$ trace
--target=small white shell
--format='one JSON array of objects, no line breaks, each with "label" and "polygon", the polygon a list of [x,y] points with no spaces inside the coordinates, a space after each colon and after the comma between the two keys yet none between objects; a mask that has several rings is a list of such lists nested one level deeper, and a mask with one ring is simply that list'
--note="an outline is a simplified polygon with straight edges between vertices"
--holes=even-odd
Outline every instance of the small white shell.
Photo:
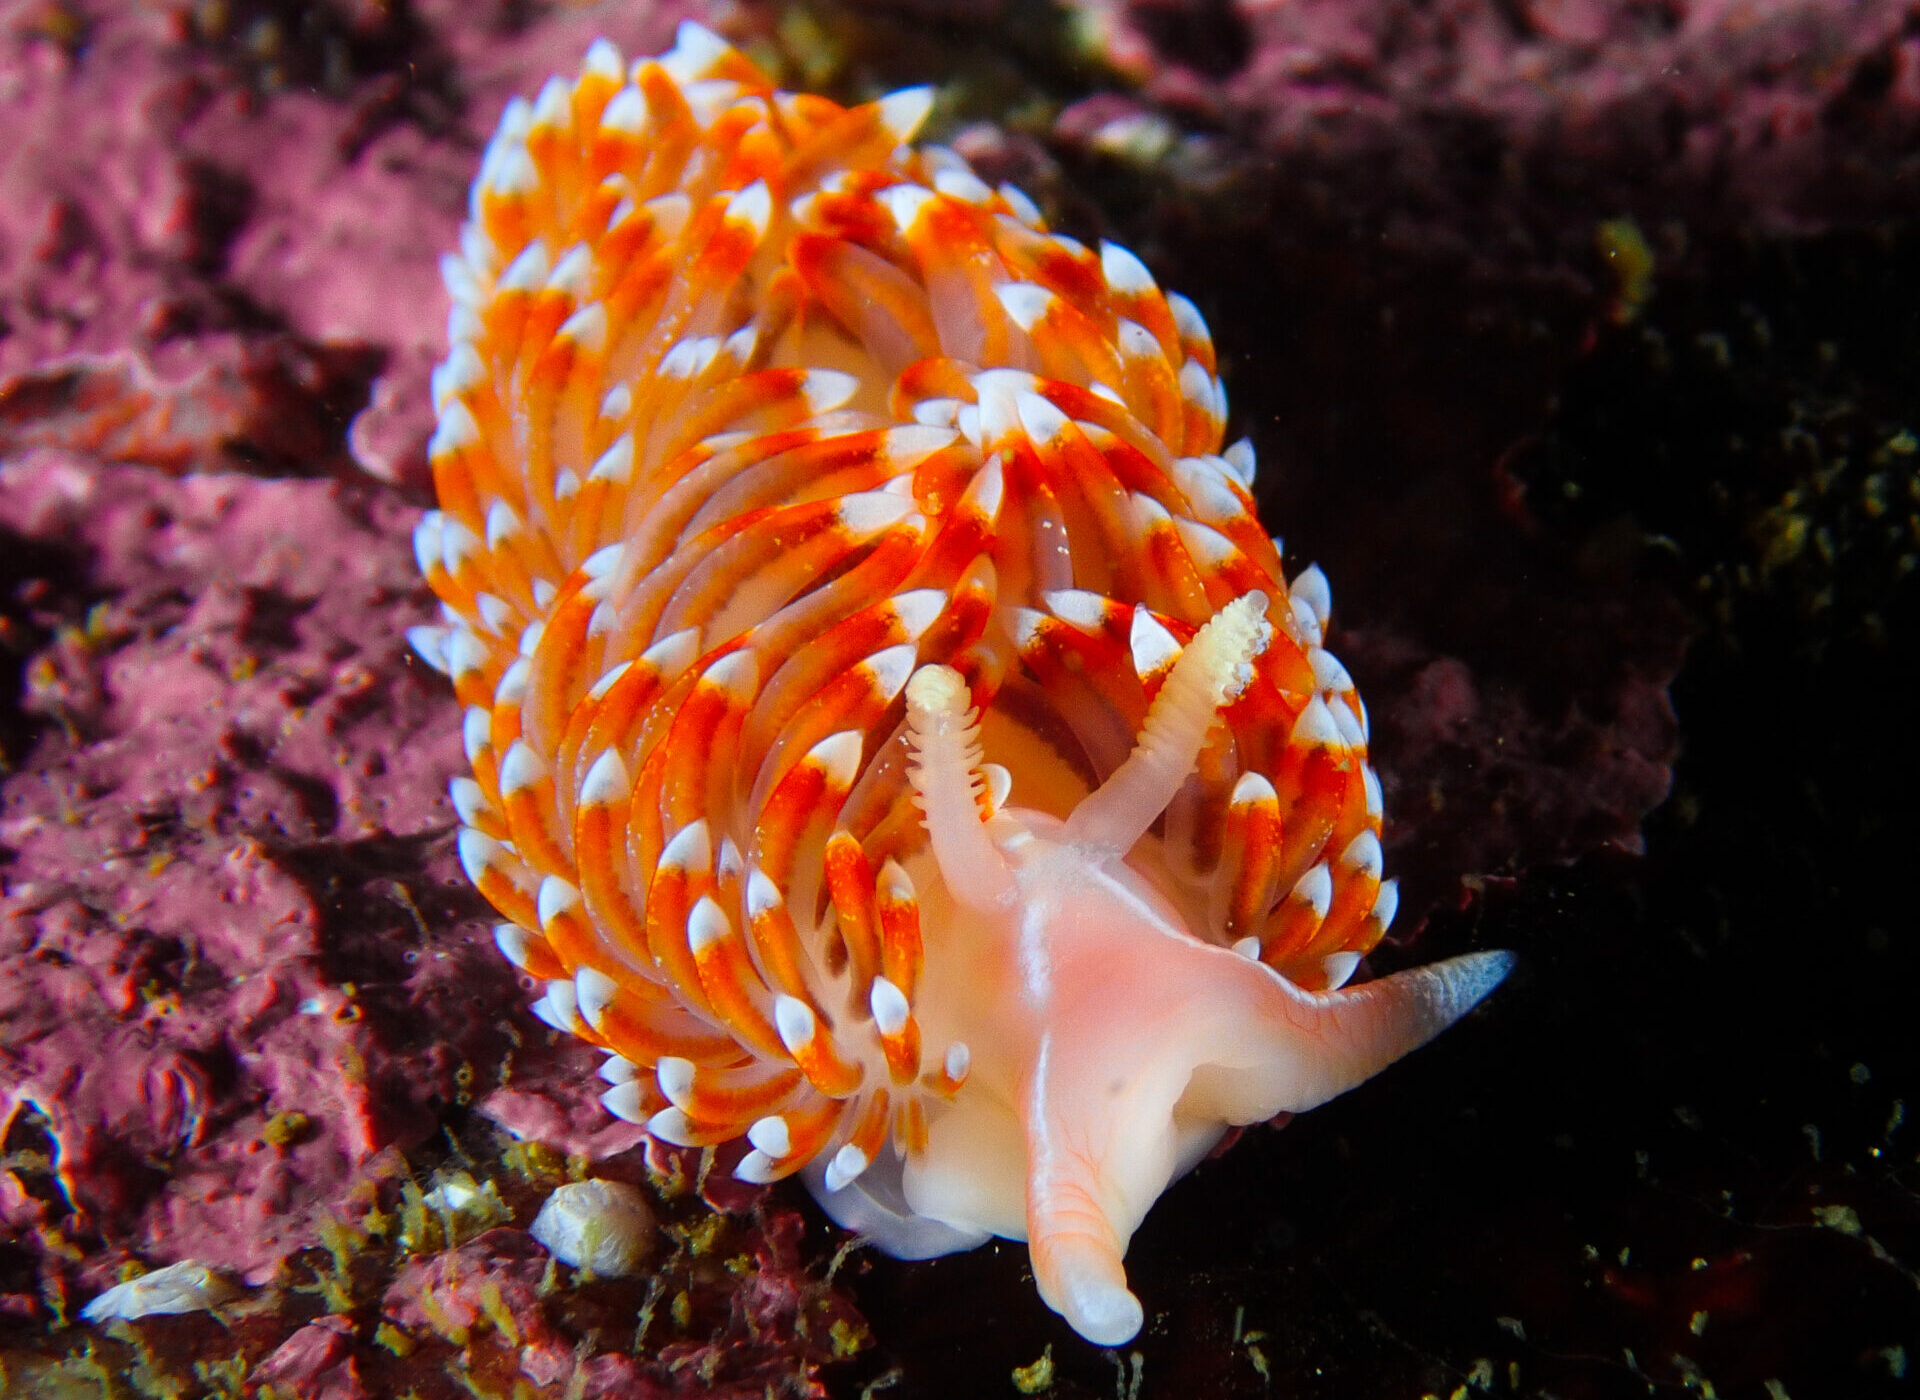
[{"label": "small white shell", "polygon": [[237,1295],[237,1287],[209,1267],[183,1260],[113,1286],[90,1301],[80,1311],[81,1319],[95,1323],[157,1315],[168,1315],[212,1310]]},{"label": "small white shell", "polygon": [[654,1241],[655,1221],[643,1194],[630,1184],[602,1179],[592,1179],[561,1185],[547,1198],[528,1232],[563,1263],[605,1277],[623,1276],[634,1272],[650,1251]]}]

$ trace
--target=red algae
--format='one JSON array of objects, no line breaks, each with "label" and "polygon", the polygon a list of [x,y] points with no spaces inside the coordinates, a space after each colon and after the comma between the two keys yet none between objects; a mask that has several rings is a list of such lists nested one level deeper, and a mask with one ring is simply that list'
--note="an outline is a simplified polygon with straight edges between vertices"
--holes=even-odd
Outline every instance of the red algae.
[{"label": "red algae", "polygon": [[433,1131],[432,1112],[459,1097],[459,1066],[499,1052],[491,1008],[512,990],[473,928],[445,843],[444,771],[459,759],[444,699],[373,617],[397,627],[425,614],[397,539],[411,511],[388,497],[324,483],[197,477],[175,482],[143,472],[40,457],[0,472],[0,528],[47,558],[24,622],[47,637],[25,664],[24,711],[39,722],[38,740],[6,779],[0,834],[10,859],[0,914],[12,976],[1,994],[6,1131],[46,1135],[58,1190],[6,1202],[6,1223],[221,1266],[258,1283],[346,1198],[399,1169],[388,1148],[415,1146]]}]

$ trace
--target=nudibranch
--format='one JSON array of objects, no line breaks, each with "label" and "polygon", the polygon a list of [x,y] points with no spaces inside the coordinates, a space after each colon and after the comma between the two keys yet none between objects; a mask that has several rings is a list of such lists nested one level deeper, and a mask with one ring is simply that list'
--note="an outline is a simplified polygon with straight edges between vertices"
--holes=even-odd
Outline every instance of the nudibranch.
[{"label": "nudibranch", "polygon": [[1329,587],[1314,567],[1290,580],[1253,510],[1251,446],[1222,446],[1226,404],[1203,318],[1123,248],[1053,234],[1027,195],[985,183],[951,150],[908,144],[932,100],[918,88],[853,108],[781,90],[714,34],[688,23],[666,55],[630,64],[599,41],[578,75],[509,105],[484,156],[458,249],[442,265],[452,304],[429,457],[439,499],[414,542],[445,619],[412,639],[457,691],[472,774],[453,781],[463,867],[501,916],[499,949],[543,988],[535,1013],[605,1051],[606,1108],[674,1145],[730,1145],[735,1175],[762,1183],[800,1172],[832,1216],[906,1258],[1025,1238],[1042,1298],[1094,1343],[1124,1342],[1143,1321],[1121,1260],[1150,1203],[1235,1127],[1314,1107],[1433,1037],[1499,983],[1508,958],[1487,952],[1341,989],[1393,918],[1397,887],[1382,879],[1381,788],[1366,759],[1368,714],[1325,638]]}]

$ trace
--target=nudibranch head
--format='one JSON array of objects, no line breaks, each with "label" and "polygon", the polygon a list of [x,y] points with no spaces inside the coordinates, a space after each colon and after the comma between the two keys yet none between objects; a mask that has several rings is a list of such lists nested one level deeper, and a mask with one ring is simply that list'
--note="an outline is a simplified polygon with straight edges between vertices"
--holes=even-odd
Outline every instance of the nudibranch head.
[{"label": "nudibranch head", "polygon": [[829,1212],[900,1256],[926,1257],[1001,1236],[1028,1239],[1042,1296],[1092,1341],[1124,1342],[1143,1319],[1120,1260],[1156,1195],[1236,1126],[1315,1106],[1438,1033],[1501,980],[1505,955],[1483,954],[1342,989],[1394,916],[1395,885],[1381,879],[1380,787],[1366,761],[1367,712],[1324,641],[1331,599],[1316,568],[1288,581],[1253,511],[1251,447],[1220,448],[1226,408],[1204,322],[1127,251],[1052,234],[1024,194],[986,185],[952,152],[907,144],[930,103],[922,89],[854,108],[783,92],[708,31],[687,24],[671,53],[631,65],[597,42],[580,76],[509,107],[482,164],[460,250],[443,264],[453,303],[430,454],[440,505],[416,530],[417,555],[445,616],[413,639],[459,694],[472,773],[452,785],[465,869],[502,915],[500,950],[544,986],[535,1013],[606,1050],[604,1104],[669,1143],[729,1146],[734,1174],[759,1183],[802,1172]]}]

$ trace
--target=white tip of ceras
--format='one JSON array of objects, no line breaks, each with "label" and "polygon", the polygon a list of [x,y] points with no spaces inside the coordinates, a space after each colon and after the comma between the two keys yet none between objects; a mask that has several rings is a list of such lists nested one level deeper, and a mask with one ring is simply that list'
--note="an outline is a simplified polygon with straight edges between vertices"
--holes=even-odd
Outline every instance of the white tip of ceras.
[{"label": "white tip of ceras", "polygon": [[817,1030],[817,1019],[806,1003],[791,995],[781,994],[776,997],[774,1005],[776,1030],[788,1052],[798,1057],[813,1040]]},{"label": "white tip of ceras", "polygon": [[457,855],[469,881],[478,886],[485,872],[490,868],[504,863],[508,855],[507,849],[503,843],[474,828],[463,828],[457,838]]},{"label": "white tip of ceras", "polygon": [[[446,360],[431,372],[430,391],[436,414],[444,413],[449,402],[480,385],[486,378],[485,367],[473,345],[464,341],[451,345]],[[457,283],[464,287],[474,282],[474,274],[465,259],[449,254],[442,261],[443,279],[448,282],[450,295],[459,296],[451,289]],[[473,298],[478,301],[477,286]]]},{"label": "white tip of ceras", "polygon": [[589,769],[580,789],[579,800],[582,806],[611,806],[626,801],[631,793],[631,779],[624,763],[616,751],[609,749],[600,756]]},{"label": "white tip of ceras", "polygon": [[1324,700],[1316,695],[1303,710],[1295,722],[1289,742],[1295,746],[1343,749],[1346,745],[1338,725]]},{"label": "white tip of ceras", "polygon": [[985,205],[993,199],[993,190],[969,169],[942,169],[934,175],[933,186],[937,193],[974,205]]},{"label": "white tip of ceras", "polygon": [[842,407],[853,399],[861,387],[861,381],[857,376],[836,370],[816,368],[808,370],[799,387],[799,394],[809,414],[823,414]]},{"label": "white tip of ceras", "polygon": [[658,860],[658,866],[676,869],[683,872],[708,869],[712,858],[712,848],[706,820],[698,819],[680,830],[665,846]]},{"label": "white tip of ceras", "polygon": [[881,123],[897,142],[903,144],[911,141],[924,123],[934,104],[934,89],[929,86],[919,86],[899,90],[880,99],[878,103],[878,112]]},{"label": "white tip of ceras", "polygon": [[697,957],[728,937],[732,932],[730,920],[717,901],[710,895],[703,895],[695,905],[688,918],[687,929],[689,948]]},{"label": "white tip of ceras", "polygon": [[655,1066],[655,1077],[660,1091],[672,1105],[683,1109],[692,1092],[696,1070],[693,1062],[681,1057],[668,1056],[660,1059]]},{"label": "white tip of ceras", "polygon": [[1129,250],[1117,244],[1102,240],[1099,246],[1102,274],[1110,290],[1125,295],[1136,295],[1153,291],[1156,285],[1150,272],[1142,261]]},{"label": "white tip of ceras", "polygon": [[930,628],[946,608],[950,600],[950,595],[945,588],[921,588],[894,595],[889,601],[895,616],[910,640],[917,641]]},{"label": "white tip of ceras", "polygon": [[677,29],[674,48],[659,60],[660,64],[677,82],[686,83],[700,79],[733,51],[730,45],[708,28],[692,20],[682,20]]},{"label": "white tip of ceras", "polygon": [[899,522],[914,512],[914,502],[897,494],[883,491],[850,493],[837,502],[837,517],[842,527],[855,536],[863,539]]},{"label": "white tip of ceras", "polygon": [[829,1163],[825,1172],[826,1189],[830,1192],[837,1192],[850,1184],[866,1171],[871,1162],[865,1151],[850,1143],[841,1147]]},{"label": "white tip of ceras", "polygon": [[543,928],[581,905],[580,891],[564,878],[554,875],[547,875],[542,881],[536,894],[536,911]]},{"label": "white tip of ceras", "polygon": [[503,922],[494,927],[494,938],[498,949],[511,965],[523,971],[528,969],[534,935],[519,925],[509,922]]},{"label": "white tip of ceras", "polygon": [[909,232],[925,206],[936,197],[933,191],[912,183],[901,183],[877,191],[873,197],[888,213],[901,232]]},{"label": "white tip of ceras", "polygon": [[1039,227],[1044,221],[1040,209],[1025,192],[1011,184],[1003,182],[996,187],[996,192],[1012,211],[1017,219],[1031,227]]},{"label": "white tip of ceras", "polygon": [[1316,920],[1324,918],[1331,905],[1333,886],[1330,870],[1325,862],[1321,862],[1300,877],[1294,886],[1290,898],[1308,906]]},{"label": "white tip of ceras", "polygon": [[[1003,310],[1020,330],[1029,332],[1046,317],[1056,299],[1049,289],[1029,283],[1003,283],[994,287],[993,291]],[[1038,441],[1043,442],[1052,437],[1051,433],[1033,433],[1029,433]]]},{"label": "white tip of ceras", "polygon": [[[477,420],[463,399],[449,398],[438,411],[436,426],[427,446],[430,461],[443,461],[451,455],[480,441],[481,433]],[[422,520],[434,519],[436,532],[444,528],[448,520],[441,512],[431,512]],[[444,545],[438,552],[445,560]]]},{"label": "white tip of ceras", "polygon": [[563,130],[571,126],[573,85],[556,75],[548,78],[534,99],[531,121],[532,127]]},{"label": "white tip of ceras", "polygon": [[971,1061],[970,1047],[964,1042],[956,1041],[949,1045],[943,1060],[943,1070],[946,1077],[951,1083],[958,1084],[964,1082],[970,1073]]},{"label": "white tip of ceras", "polygon": [[581,1016],[596,1030],[601,1030],[605,1013],[618,993],[618,984],[613,978],[593,967],[582,967],[576,971],[574,979],[576,1005]]},{"label": "white tip of ceras", "polygon": [[634,1080],[638,1074],[638,1066],[624,1057],[617,1054],[608,1054],[597,1071],[598,1076],[609,1085],[620,1085]]},{"label": "white tip of ceras", "polygon": [[600,1102],[610,1115],[623,1121],[638,1126],[645,1126],[649,1120],[646,1110],[646,1097],[641,1082],[636,1078],[616,1083],[600,1096]]},{"label": "white tip of ceras", "polygon": [[1322,959],[1321,967],[1324,980],[1323,990],[1334,991],[1344,986],[1358,967],[1363,957],[1359,952],[1343,951],[1328,955]]},{"label": "white tip of ceras", "polygon": [[1254,447],[1249,439],[1243,438],[1222,449],[1221,456],[1244,486],[1251,489],[1256,476],[1256,460]]},{"label": "white tip of ceras", "polygon": [[773,1159],[786,1158],[792,1150],[790,1129],[785,1118],[779,1115],[769,1115],[756,1120],[749,1128],[747,1136],[752,1147]]},{"label": "white tip of ceras", "polygon": [[1364,830],[1352,839],[1340,856],[1342,866],[1378,878],[1383,868],[1383,853],[1378,836],[1372,830]]},{"label": "white tip of ceras", "polygon": [[1229,801],[1231,807],[1238,808],[1271,804],[1277,807],[1278,800],[1276,791],[1267,777],[1256,771],[1249,771],[1242,774],[1231,791]]},{"label": "white tip of ceras", "polygon": [[699,1146],[696,1129],[687,1114],[677,1107],[669,1107],[659,1111],[646,1120],[645,1126],[649,1135],[660,1141],[673,1146],[690,1147]]},{"label": "white tip of ceras", "polygon": [[475,766],[480,755],[490,747],[492,716],[488,709],[474,705],[464,712],[462,730],[464,751],[470,766]]},{"label": "white tip of ceras", "polygon": [[1383,794],[1379,778],[1370,765],[1362,768],[1362,778],[1366,812],[1369,818],[1376,819],[1382,817],[1384,809]]},{"label": "white tip of ceras", "polygon": [[582,350],[592,354],[598,354],[604,351],[608,342],[609,324],[605,306],[597,301],[582,307],[567,318],[555,333],[555,340],[567,339]]},{"label": "white tip of ceras", "polygon": [[884,976],[875,976],[869,1000],[876,1027],[886,1036],[896,1036],[904,1030],[910,1016],[910,1006],[905,995],[897,985]]},{"label": "white tip of ceras", "polygon": [[832,735],[812,747],[807,754],[808,759],[818,762],[823,770],[830,785],[838,789],[849,789],[858,775],[864,744],[864,732],[855,730],[845,730]]},{"label": "white tip of ceras", "polygon": [[1397,880],[1389,880],[1382,883],[1376,897],[1370,917],[1376,922],[1383,933],[1390,928],[1399,906],[1399,894]]},{"label": "white tip of ceras", "polygon": [[534,788],[548,775],[548,766],[525,740],[516,740],[509,748],[501,763],[499,781],[503,798]]},{"label": "white tip of ceras", "polygon": [[408,628],[405,635],[409,645],[425,664],[440,674],[451,676],[451,668],[446,652],[450,629],[441,626],[421,625]]},{"label": "white tip of ceras", "polygon": [[1012,791],[1012,775],[1006,767],[997,763],[985,762],[980,765],[979,770],[986,784],[989,810],[987,816],[991,816],[1005,807]]},{"label": "white tip of ceras", "polygon": [[1318,565],[1310,565],[1294,575],[1294,581],[1286,586],[1286,596],[1303,600],[1313,612],[1313,617],[1324,629],[1332,615],[1332,587]]},{"label": "white tip of ceras", "polygon": [[626,71],[624,59],[618,47],[604,37],[597,37],[589,46],[583,64],[583,76],[590,75],[617,83],[625,81]]},{"label": "white tip of ceras", "polygon": [[1182,647],[1175,637],[1142,603],[1135,607],[1130,633],[1130,647],[1136,674],[1144,681],[1172,666],[1181,653]]},{"label": "white tip of ceras", "polygon": [[[501,274],[496,288],[498,292],[518,291],[531,293],[543,289],[552,266],[550,253],[544,240],[536,239],[528,243]],[[536,184],[539,178],[537,170],[533,170],[531,161],[522,149],[520,155],[526,162]]]},{"label": "white tip of ceras", "polygon": [[555,1030],[581,1037],[584,1028],[579,1016],[575,984],[570,980],[556,980],[548,983],[544,995],[533,1003],[530,1009],[536,1017]]}]

